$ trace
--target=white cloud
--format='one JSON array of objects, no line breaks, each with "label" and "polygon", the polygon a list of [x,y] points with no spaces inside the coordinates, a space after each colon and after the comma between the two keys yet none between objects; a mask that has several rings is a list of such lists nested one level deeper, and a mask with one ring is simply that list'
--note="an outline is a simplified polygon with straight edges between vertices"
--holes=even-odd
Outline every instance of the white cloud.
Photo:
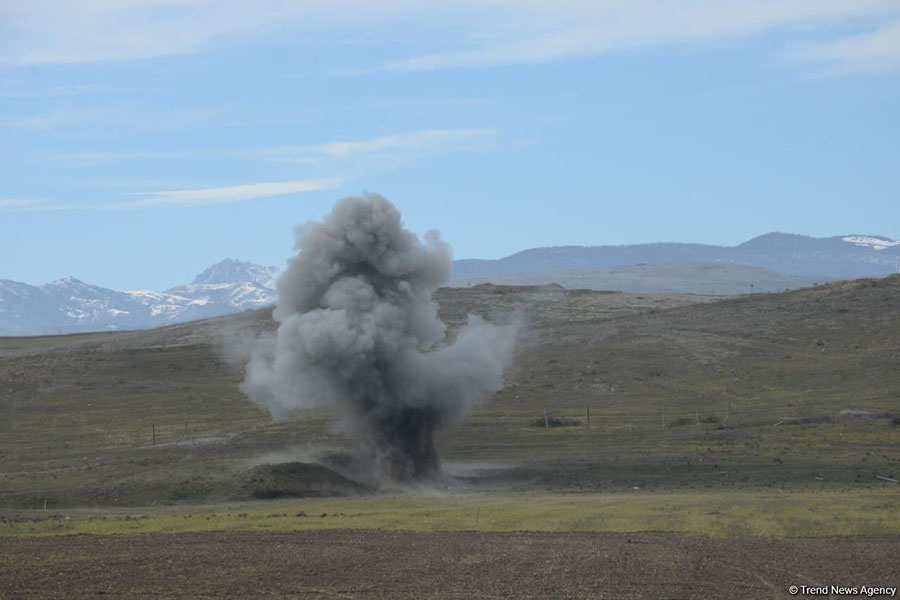
[{"label": "white cloud", "polygon": [[136,104],[111,104],[92,106],[75,106],[63,104],[44,112],[10,117],[0,120],[0,128],[18,129],[38,132],[44,134],[62,134],[86,137],[103,137],[125,133],[131,134],[137,131],[150,131],[154,132],[191,129],[217,124],[230,115],[228,110],[216,107],[207,107],[195,109],[177,109],[141,106]]},{"label": "white cloud", "polygon": [[389,62],[383,68],[394,71],[417,71],[449,68],[553,61],[561,58],[594,55],[637,48],[749,36],[777,30],[790,30],[795,34],[863,21],[877,20],[887,14],[900,12],[900,6],[891,0],[790,0],[683,0],[663,2],[656,0],[609,0],[599,1],[528,2],[522,11],[507,10],[486,20],[477,20],[469,36],[470,42],[457,48]]},{"label": "white cloud", "polygon": [[35,207],[43,203],[45,201],[38,199],[29,199],[7,198],[0,198],[0,210],[9,209],[26,209]]},{"label": "white cloud", "polygon": [[329,31],[349,28],[363,30],[398,15],[421,12],[412,0],[384,0],[376,4],[365,0],[170,0],[92,0],[88,2],[74,2],[70,0],[3,0],[0,4],[0,31],[3,35],[0,63],[23,65],[125,61],[194,53],[225,38],[253,36],[280,30],[291,36],[304,32]]},{"label": "white cloud", "polygon": [[97,211],[176,207],[196,207],[218,205],[278,196],[334,189],[344,183],[345,179],[331,178],[287,181],[253,183],[230,186],[194,189],[172,190],[132,194],[140,198],[123,202],[107,203],[77,204],[53,202],[49,203],[43,200],[0,198],[0,210],[39,212],[56,211]]},{"label": "white cloud", "polygon": [[81,152],[56,155],[52,159],[79,165],[98,165],[112,162],[141,160],[178,161],[216,157],[236,158],[241,157],[261,158],[322,166],[327,166],[350,159],[381,160],[391,160],[403,157],[407,158],[413,153],[418,157],[430,153],[464,151],[489,138],[497,132],[493,129],[463,128],[459,129],[434,129],[406,132],[359,140],[326,142],[317,144],[287,145],[259,148],[244,148],[115,152]]},{"label": "white cloud", "polygon": [[340,160],[365,156],[372,157],[391,155],[395,156],[399,153],[460,149],[460,146],[485,137],[493,133],[491,129],[432,129],[412,132],[408,132],[355,141],[337,141],[313,145],[286,147],[282,150],[288,157],[299,162],[318,163],[329,160]]},{"label": "white cloud", "polygon": [[[421,54],[393,59],[379,68],[396,71],[409,71],[547,61],[627,49],[757,35],[779,30],[797,43],[810,34],[835,36],[834,30],[878,28],[900,14],[900,3],[895,0],[474,0],[415,2],[411,0],[383,0],[377,3],[363,0],[256,0],[95,0],[91,2],[6,0],[0,8],[0,20],[5,37],[0,63],[27,64],[130,60],[197,52],[224,39],[262,35],[274,38],[309,33],[364,33],[368,39],[413,40],[427,49]],[[896,53],[885,32],[880,40],[876,34],[822,44],[819,50],[852,57],[847,63],[872,64],[889,58]],[[345,65],[349,69],[369,68],[374,65]]]},{"label": "white cloud", "polygon": [[820,63],[832,66],[838,72],[855,71],[876,71],[900,69],[900,18],[886,25],[861,34],[842,37],[832,41],[822,43],[801,45],[788,52],[787,57],[799,61]]},{"label": "white cloud", "polygon": [[287,181],[254,183],[223,187],[153,192],[142,194],[140,199],[105,206],[105,208],[140,208],[186,206],[202,206],[215,205],[292,194],[332,189],[341,185],[342,179],[334,178],[332,179]]},{"label": "white cloud", "polygon": [[38,206],[27,206],[24,201],[0,200],[0,209],[4,206],[3,202],[23,202],[16,207],[37,210],[98,210],[188,206],[208,206],[297,193],[334,189],[346,182],[368,173],[389,170],[405,165],[427,155],[436,153],[471,150],[473,145],[488,139],[497,132],[490,129],[433,129],[401,133],[353,141],[336,141],[318,144],[285,146],[255,149],[140,152],[101,152],[58,155],[55,159],[83,165],[95,165],[116,161],[145,160],[176,160],[181,161],[212,156],[253,157],[307,164],[326,175],[321,178],[244,184],[232,186],[161,191],[136,194],[140,198],[114,203],[79,205],[58,204]]},{"label": "white cloud", "polygon": [[81,153],[60,155],[56,159],[81,164],[98,164],[122,160],[176,160],[181,161],[212,156],[249,157],[304,163],[324,173],[323,177],[298,180],[254,183],[230,186],[160,191],[135,194],[138,198],[122,202],[79,205],[59,204],[36,205],[36,201],[0,200],[0,209],[6,204],[25,210],[113,210],[166,207],[208,206],[290,194],[334,189],[346,182],[371,172],[380,172],[403,166],[426,155],[438,153],[470,150],[497,133],[490,129],[464,128],[460,129],[432,129],[401,133],[358,140],[252,149],[140,152]]},{"label": "white cloud", "polygon": [[5,0],[0,17],[7,31],[1,62],[20,64],[70,63],[129,60],[181,54],[195,51],[216,36],[237,33],[250,27],[253,21],[242,19],[227,8],[228,2],[207,2],[195,0],[176,2],[169,0],[93,0],[89,2],[71,2],[67,0],[49,0],[38,2],[27,0]]}]

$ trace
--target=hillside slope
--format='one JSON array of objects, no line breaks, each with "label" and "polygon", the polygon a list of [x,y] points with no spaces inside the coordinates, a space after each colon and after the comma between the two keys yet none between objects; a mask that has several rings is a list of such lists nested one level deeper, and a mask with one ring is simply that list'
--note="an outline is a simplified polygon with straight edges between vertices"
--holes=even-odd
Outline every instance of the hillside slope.
[{"label": "hillside slope", "polygon": [[[759,294],[723,300],[692,296],[660,296],[562,289],[558,286],[530,287],[479,286],[438,291],[439,312],[453,331],[471,311],[496,319],[516,310],[523,322],[515,362],[507,375],[507,386],[440,443],[451,471],[473,463],[513,466],[489,480],[499,486],[597,489],[747,486],[832,487],[883,485],[876,475],[898,477],[900,468],[900,275],[882,279],[841,282],[781,294]],[[240,371],[227,368],[222,339],[234,339],[235,331],[273,329],[269,309],[148,331],[0,340],[0,505],[126,504],[235,498],[245,469],[267,461],[308,460],[323,449],[355,451],[359,446],[333,427],[329,413],[310,413],[302,420],[276,423],[239,394]]]},{"label": "hillside slope", "polygon": [[456,287],[465,287],[488,282],[501,285],[544,285],[555,283],[569,289],[611,290],[638,293],[679,294],[736,295],[757,292],[776,292],[804,287],[809,287],[832,280],[832,278],[780,274],[766,269],[726,263],[676,263],[672,264],[650,264],[522,273],[498,274],[481,277],[454,279],[449,285]]}]

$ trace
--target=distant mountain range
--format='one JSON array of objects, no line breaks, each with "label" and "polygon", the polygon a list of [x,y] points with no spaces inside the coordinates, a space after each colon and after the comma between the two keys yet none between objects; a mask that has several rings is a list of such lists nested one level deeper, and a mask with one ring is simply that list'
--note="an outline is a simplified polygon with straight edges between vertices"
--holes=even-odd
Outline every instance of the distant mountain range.
[{"label": "distant mountain range", "polygon": [[44,285],[34,286],[7,280],[0,280],[0,335],[22,335],[68,333],[114,329],[134,329],[154,327],[221,315],[275,303],[275,280],[279,272],[276,268],[228,259],[216,264],[199,274],[192,283],[178,286],[165,292],[145,291],[117,291],[88,284],[70,276]]},{"label": "distant mountain range", "polygon": [[498,260],[467,259],[454,262],[453,279],[476,278],[502,274],[527,273],[647,264],[682,263],[723,263],[763,268],[781,274],[837,279],[887,275],[900,271],[900,241],[879,236],[853,235],[819,238],[780,233],[768,233],[734,247],[678,243],[659,243],[617,246],[571,246],[528,249]]},{"label": "distant mountain range", "polygon": [[[559,283],[565,286],[653,293],[735,294],[756,291],[774,291],[806,286],[825,281],[900,273],[900,241],[878,236],[858,235],[818,238],[772,232],[733,247],[677,243],[661,243],[620,246],[571,246],[529,249],[498,260],[455,260],[451,285],[463,286],[484,282],[519,284]],[[227,258],[202,272],[190,283],[165,291],[117,291],[88,284],[71,277],[38,286],[0,279],[0,335],[22,335],[68,333],[114,329],[138,329],[166,325],[274,304],[276,300],[275,282],[280,270]]]}]

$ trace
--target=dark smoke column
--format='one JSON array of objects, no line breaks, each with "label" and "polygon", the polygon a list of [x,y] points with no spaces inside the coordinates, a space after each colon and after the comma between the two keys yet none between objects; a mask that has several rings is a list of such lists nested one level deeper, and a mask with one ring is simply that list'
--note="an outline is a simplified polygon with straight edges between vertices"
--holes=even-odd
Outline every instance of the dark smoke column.
[{"label": "dark smoke column", "polygon": [[298,410],[323,406],[337,408],[347,416],[350,427],[373,447],[382,475],[397,481],[420,480],[440,470],[440,462],[433,435],[441,429],[458,424],[466,415],[472,403],[501,388],[503,370],[511,356],[515,333],[512,326],[496,326],[472,315],[454,343],[434,348],[446,336],[432,294],[450,275],[451,253],[436,231],[427,232],[423,241],[403,228],[399,211],[387,200],[377,194],[341,199],[322,223],[312,222],[295,229],[297,251],[278,283],[278,304],[273,316],[279,324],[275,337],[260,339],[247,366],[243,391],[278,418],[286,418]]}]

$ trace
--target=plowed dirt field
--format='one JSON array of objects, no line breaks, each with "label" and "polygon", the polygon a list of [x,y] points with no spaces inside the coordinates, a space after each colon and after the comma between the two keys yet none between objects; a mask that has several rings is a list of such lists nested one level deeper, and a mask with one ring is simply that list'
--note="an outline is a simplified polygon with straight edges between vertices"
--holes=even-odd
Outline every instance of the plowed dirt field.
[{"label": "plowed dirt field", "polygon": [[503,533],[456,532],[420,533],[355,530],[282,532],[238,532],[20,538],[0,538],[0,598],[37,598],[397,598],[787,598],[790,586],[897,586],[900,582],[900,538],[866,539],[717,539],[679,534]]}]

